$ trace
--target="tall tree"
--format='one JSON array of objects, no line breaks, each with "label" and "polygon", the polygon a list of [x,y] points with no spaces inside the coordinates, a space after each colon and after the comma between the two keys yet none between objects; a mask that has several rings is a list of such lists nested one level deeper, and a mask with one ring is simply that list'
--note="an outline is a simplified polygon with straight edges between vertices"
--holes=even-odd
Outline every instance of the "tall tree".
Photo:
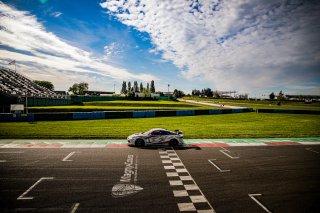
[{"label": "tall tree", "polygon": [[73,84],[69,89],[68,91],[73,93],[75,95],[85,95],[85,92],[88,91],[88,83],[84,82],[82,82],[78,84],[78,83]]},{"label": "tall tree", "polygon": [[139,92],[138,83],[137,81],[134,81],[133,91],[135,92]]},{"label": "tall tree", "polygon": [[128,85],[128,92],[130,92],[132,88],[131,87],[131,82],[129,80]]},{"label": "tall tree", "polygon": [[205,90],[204,88],[204,95],[207,97],[213,97],[213,93],[211,89],[210,88],[206,88]]},{"label": "tall tree", "polygon": [[185,96],[184,92],[180,90],[175,89],[173,93],[173,96],[177,97],[175,98],[180,98],[184,96]]},{"label": "tall tree", "polygon": [[216,98],[220,98],[220,93],[219,95],[218,91],[214,91],[216,92],[213,92],[213,97]]},{"label": "tall tree", "polygon": [[142,92],[144,97],[150,97],[150,91],[145,88],[144,88]]},{"label": "tall tree", "polygon": [[155,93],[155,89],[154,80],[152,80],[150,86],[150,91],[151,93]]},{"label": "tall tree", "polygon": [[140,84],[140,93],[142,93],[144,89],[142,82]]},{"label": "tall tree", "polygon": [[270,100],[274,100],[275,99],[275,95],[273,91],[270,95],[269,93],[269,96]]},{"label": "tall tree", "polygon": [[192,91],[192,95],[195,96],[199,96],[200,94],[200,90],[195,89],[193,90]]},{"label": "tall tree", "polygon": [[33,82],[38,85],[46,88],[53,91],[54,89],[54,85],[51,83],[53,82],[47,81],[34,80]]},{"label": "tall tree", "polygon": [[279,100],[284,100],[285,98],[284,93],[281,91],[283,90],[281,90],[278,95],[277,98]]},{"label": "tall tree", "polygon": [[150,91],[149,83],[147,83],[147,90]]},{"label": "tall tree", "polygon": [[127,92],[127,86],[126,81],[123,81],[122,85],[121,94],[126,94]]}]

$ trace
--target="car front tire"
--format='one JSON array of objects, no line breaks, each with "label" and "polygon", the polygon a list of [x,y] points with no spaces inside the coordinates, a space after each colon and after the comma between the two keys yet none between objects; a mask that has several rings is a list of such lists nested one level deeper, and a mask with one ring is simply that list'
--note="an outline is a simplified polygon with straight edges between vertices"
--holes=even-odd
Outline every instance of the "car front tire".
[{"label": "car front tire", "polygon": [[137,147],[141,147],[145,146],[145,143],[143,139],[137,139],[135,142],[135,146]]}]

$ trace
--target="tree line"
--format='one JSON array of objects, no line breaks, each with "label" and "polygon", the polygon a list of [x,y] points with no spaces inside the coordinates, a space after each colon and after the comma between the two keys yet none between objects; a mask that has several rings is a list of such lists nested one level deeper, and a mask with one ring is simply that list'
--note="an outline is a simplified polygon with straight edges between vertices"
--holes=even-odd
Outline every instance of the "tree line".
[{"label": "tree line", "polygon": [[213,91],[209,88],[205,88],[201,90],[202,91],[196,89],[192,90],[192,96],[202,96],[211,97],[220,98],[220,96],[216,90],[215,92]]},{"label": "tree line", "polygon": [[155,93],[155,87],[153,79],[149,84],[148,82],[145,88],[142,82],[141,81],[139,86],[137,81],[135,81],[133,82],[133,86],[130,81],[128,83],[125,81],[122,82],[121,94],[124,94],[128,96],[134,96],[134,93],[143,93],[146,95],[151,93]]},{"label": "tree line", "polygon": [[273,93],[275,92],[273,92],[270,94],[269,95],[269,99],[272,100],[273,100],[277,97],[277,100],[285,100],[286,98],[283,92],[282,93],[282,89],[278,94],[277,96]]}]

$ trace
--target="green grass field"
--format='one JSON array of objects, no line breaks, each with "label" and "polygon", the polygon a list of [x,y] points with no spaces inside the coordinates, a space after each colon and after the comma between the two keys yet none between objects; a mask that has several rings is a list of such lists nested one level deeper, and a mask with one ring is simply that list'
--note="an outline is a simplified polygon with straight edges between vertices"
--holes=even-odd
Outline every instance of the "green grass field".
[{"label": "green grass field", "polygon": [[140,110],[177,110],[200,109],[213,109],[214,107],[205,106],[201,105],[181,102],[175,101],[140,101],[122,100],[117,101],[105,101],[85,102],[81,105],[56,106],[51,106],[29,107],[29,112],[69,112],[76,111],[80,112],[89,111],[118,111],[133,110],[131,111]]},{"label": "green grass field", "polygon": [[103,139],[107,138],[124,139],[130,134],[147,130],[153,128],[160,127],[172,130],[179,129],[184,131],[185,138],[266,138],[309,137],[320,137],[320,115],[314,115],[278,114],[258,113],[251,113],[230,114],[197,116],[175,117],[144,118],[138,119],[113,119],[80,121],[67,121],[37,122],[33,124],[25,122],[9,123],[0,123],[0,138],[81,138],[99,138]]},{"label": "green grass field", "polygon": [[301,110],[320,110],[320,102],[310,103],[307,104],[303,102],[287,101],[281,101],[281,105],[277,105],[279,101],[275,100],[274,101],[264,100],[243,100],[221,99],[203,98],[197,97],[184,97],[184,99],[189,100],[193,100],[210,103],[219,104],[230,105],[234,106],[249,107],[255,109],[280,109]]}]

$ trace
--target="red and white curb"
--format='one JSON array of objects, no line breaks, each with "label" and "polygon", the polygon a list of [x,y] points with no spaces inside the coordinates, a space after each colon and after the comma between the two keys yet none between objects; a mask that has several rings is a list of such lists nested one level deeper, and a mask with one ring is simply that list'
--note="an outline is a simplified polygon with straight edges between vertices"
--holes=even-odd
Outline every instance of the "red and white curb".
[{"label": "red and white curb", "polygon": [[[119,143],[96,144],[80,144],[56,143],[40,143],[35,142],[31,143],[16,143],[0,144],[0,149],[3,148],[130,148],[125,142]],[[318,142],[290,142],[286,141],[282,142],[276,142],[272,141],[271,142],[267,142],[245,143],[232,143],[218,142],[220,143],[204,142],[188,143],[182,146],[186,148],[191,147],[230,147],[253,146],[277,146],[300,145],[320,145],[320,141]]]}]

